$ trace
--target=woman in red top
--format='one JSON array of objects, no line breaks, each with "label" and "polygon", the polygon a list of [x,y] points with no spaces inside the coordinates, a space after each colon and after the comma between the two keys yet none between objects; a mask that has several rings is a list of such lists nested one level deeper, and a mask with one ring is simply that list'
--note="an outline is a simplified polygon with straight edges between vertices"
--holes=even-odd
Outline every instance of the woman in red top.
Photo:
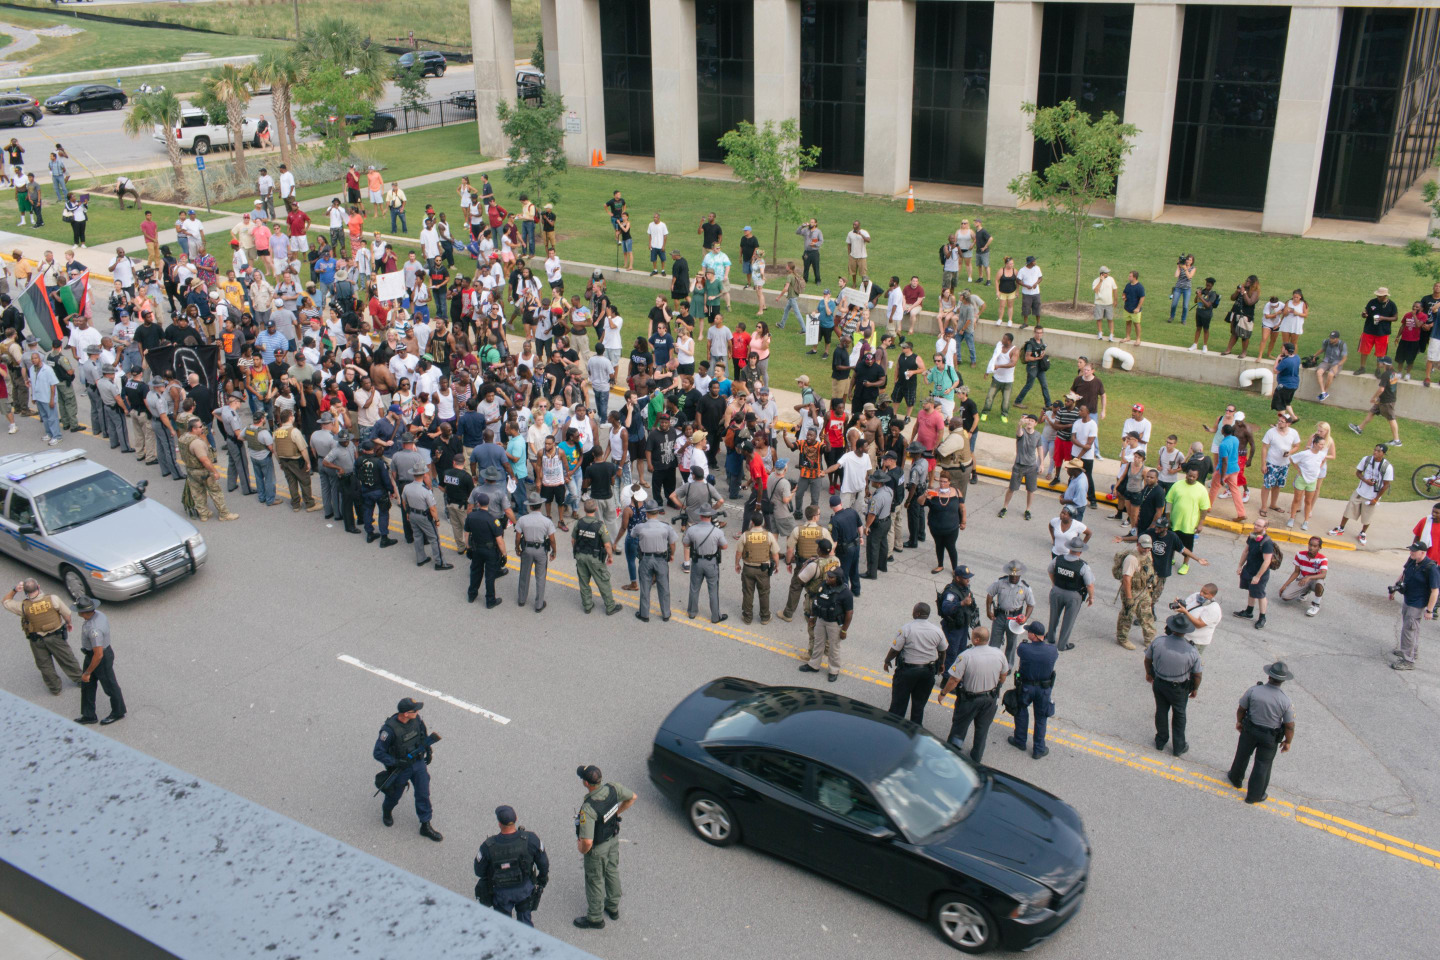
[{"label": "woman in red top", "polygon": [[1395,357],[1396,372],[1403,375],[1403,380],[1410,380],[1412,368],[1419,351],[1423,325],[1429,321],[1419,301],[1412,304],[1412,310],[1404,315]]}]

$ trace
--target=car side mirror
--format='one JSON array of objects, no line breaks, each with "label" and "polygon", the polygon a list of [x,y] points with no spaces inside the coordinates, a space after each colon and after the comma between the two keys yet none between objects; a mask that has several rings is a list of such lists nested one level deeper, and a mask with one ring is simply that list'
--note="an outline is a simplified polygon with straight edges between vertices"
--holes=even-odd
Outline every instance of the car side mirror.
[{"label": "car side mirror", "polygon": [[866,837],[872,841],[881,842],[893,839],[896,835],[895,830],[883,825],[876,825],[864,831]]},{"label": "car side mirror", "polygon": [[22,535],[34,535],[39,533],[39,529],[37,525],[33,523],[23,523],[18,526],[18,533]]},{"label": "car side mirror", "polygon": [[136,485],[134,497],[137,501],[143,499],[148,488],[149,480],[142,480]]}]

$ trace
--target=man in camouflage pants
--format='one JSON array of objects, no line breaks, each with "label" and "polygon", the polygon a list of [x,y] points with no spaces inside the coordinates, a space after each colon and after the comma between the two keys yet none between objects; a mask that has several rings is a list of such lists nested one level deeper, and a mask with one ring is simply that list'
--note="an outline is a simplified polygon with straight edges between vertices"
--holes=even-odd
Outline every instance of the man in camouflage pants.
[{"label": "man in camouflage pants", "polygon": [[1127,649],[1136,649],[1128,638],[1134,624],[1140,625],[1144,645],[1148,648],[1156,635],[1153,607],[1159,582],[1154,570],[1151,553],[1152,537],[1143,533],[1138,539],[1135,552],[1124,555],[1119,571],[1121,608],[1116,627],[1116,643]]}]

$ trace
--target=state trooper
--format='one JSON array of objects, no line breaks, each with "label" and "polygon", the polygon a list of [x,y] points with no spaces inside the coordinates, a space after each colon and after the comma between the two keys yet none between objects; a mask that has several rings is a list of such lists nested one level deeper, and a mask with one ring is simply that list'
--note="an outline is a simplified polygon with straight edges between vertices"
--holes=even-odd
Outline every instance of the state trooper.
[{"label": "state trooper", "polygon": [[393,811],[405,792],[406,787],[413,784],[415,809],[420,823],[419,834],[437,842],[443,841],[443,835],[433,828],[428,766],[433,758],[433,749],[429,732],[419,713],[425,704],[407,697],[398,702],[395,713],[384,722],[372,752],[374,759],[386,768],[384,773],[377,776],[377,787],[392,774],[396,774],[384,791],[385,798],[382,804],[382,821],[386,827],[393,826]]},{"label": "state trooper", "polygon": [[980,610],[970,586],[973,572],[963,564],[952,568],[952,580],[937,596],[937,611],[940,617],[940,625],[947,639],[943,670],[949,671],[958,657],[968,647],[971,631],[980,624]]},{"label": "state trooper", "polygon": [[56,667],[79,686],[82,675],[80,666],[68,643],[67,634],[74,626],[71,612],[59,596],[54,594],[42,594],[37,580],[30,578],[16,584],[2,599],[5,609],[20,616],[22,629],[29,643],[34,661],[49,692],[57,697],[62,691],[62,683]]},{"label": "state trooper", "polygon": [[504,522],[489,512],[488,494],[480,494],[473,501],[465,522],[467,549],[471,563],[467,593],[467,601],[472,603],[477,599],[482,579],[485,587],[487,610],[498,606],[503,601],[496,595],[495,582],[505,562]]},{"label": "state trooper", "polygon": [[634,804],[637,795],[620,784],[604,781],[601,770],[593,765],[577,767],[576,772],[587,792],[575,819],[578,850],[583,856],[587,913],[574,919],[574,926],[584,929],[604,929],[606,915],[612,920],[620,919],[619,904],[622,894],[619,871],[619,851],[618,836],[622,814]]},{"label": "state trooper", "polygon": [[1002,576],[992,583],[986,594],[986,614],[991,623],[988,642],[995,647],[1003,647],[1007,663],[1013,666],[1016,644],[1024,622],[1029,620],[1034,610],[1035,600],[1032,589],[1022,577],[1025,570],[1024,563],[1013,559],[1003,566]]},{"label": "state trooper", "polygon": [[779,562],[779,547],[774,535],[765,529],[765,514],[757,509],[751,517],[751,525],[741,536],[735,559],[736,572],[741,574],[742,620],[749,625],[753,619],[755,593],[759,593],[760,623],[765,624],[771,620],[770,599],[771,577]]},{"label": "state trooper", "polygon": [[1145,677],[1152,687],[1155,705],[1155,747],[1162,750],[1173,737],[1173,753],[1177,758],[1187,751],[1186,726],[1188,700],[1196,697],[1202,680],[1202,666],[1199,650],[1185,638],[1196,630],[1190,618],[1182,613],[1175,613],[1166,620],[1166,632],[1147,647],[1145,654]]},{"label": "state trooper", "polygon": [[123,453],[134,453],[126,430],[126,405],[122,395],[123,385],[116,381],[116,367],[112,364],[103,364],[100,369],[100,376],[96,388],[101,401],[101,414],[104,420],[111,448],[119,447]]},{"label": "state trooper", "polygon": [[537,906],[549,878],[549,859],[543,843],[535,833],[517,825],[517,816],[512,806],[502,805],[494,810],[500,833],[489,837],[481,844],[473,865],[476,877],[475,896],[480,903],[508,916],[533,927],[532,912]]},{"label": "state trooper", "polygon": [[79,362],[77,376],[89,400],[90,420],[91,430],[93,434],[109,437],[108,426],[105,422],[101,407],[101,401],[97,386],[101,376],[102,365],[99,359],[101,349],[98,344],[90,344],[85,349],[86,358]]},{"label": "state trooper", "polygon": [[[819,506],[812,503],[804,509],[804,522],[792,529],[787,539],[785,560],[788,571],[792,574],[785,605],[777,615],[784,621],[791,622],[805,592],[805,583],[799,578],[800,570],[818,554],[818,545],[821,540],[828,540],[827,530],[818,522]],[[807,613],[809,604],[806,596]]]},{"label": "state trooper", "polygon": [[517,603],[523,608],[527,601],[532,570],[536,580],[534,607],[536,613],[542,612],[546,605],[545,597],[548,563],[555,559],[557,552],[555,523],[540,509],[544,503],[544,496],[533,489],[527,497],[527,512],[516,520],[514,525],[515,547],[519,562]]},{"label": "state trooper", "polygon": [[996,714],[999,688],[1009,674],[1008,660],[1000,649],[990,645],[989,630],[977,626],[971,633],[970,646],[961,653],[947,672],[947,678],[936,700],[943,707],[945,698],[952,690],[958,693],[948,737],[949,743],[963,751],[966,734],[973,722],[975,732],[970,754],[975,763],[982,762],[987,743],[988,732]]},{"label": "state trooper", "polygon": [[912,608],[912,620],[899,629],[884,659],[883,670],[888,673],[893,663],[899,660],[892,683],[892,691],[889,713],[904,717],[908,702],[910,719],[917,724],[923,723],[924,710],[934,686],[936,674],[949,643],[944,631],[928,620],[931,612],[929,604],[921,602]]},{"label": "state trooper", "polygon": [[208,521],[210,513],[207,501],[213,499],[220,522],[239,519],[238,515],[229,511],[219,484],[219,469],[215,462],[217,456],[205,436],[205,424],[196,416],[190,420],[188,435],[181,441],[180,451],[186,472],[186,483],[196,515],[200,521]]},{"label": "state trooper", "polygon": [[1281,690],[1281,685],[1294,677],[1283,660],[1265,667],[1268,680],[1249,687],[1239,700],[1236,728],[1239,733],[1235,757],[1228,774],[1229,783],[1240,789],[1253,753],[1254,766],[1250,774],[1245,802],[1252,804],[1266,801],[1271,768],[1277,751],[1287,753],[1293,742],[1295,731],[1295,717],[1291,698]]},{"label": "state trooper", "polygon": [[250,458],[246,450],[245,435],[246,426],[239,411],[245,397],[241,392],[233,392],[228,395],[226,404],[218,409],[217,414],[220,424],[220,433],[226,449],[227,459],[227,475],[226,492],[233,492],[238,488],[245,497],[256,492],[250,477],[249,468]]},{"label": "state trooper", "polygon": [[1049,641],[1061,651],[1073,649],[1074,645],[1069,639],[1082,605],[1093,606],[1095,589],[1093,572],[1081,557],[1089,545],[1081,536],[1071,538],[1065,545],[1066,555],[1053,557],[1047,570],[1052,586],[1049,597],[1049,617],[1046,632]]},{"label": "state trooper", "polygon": [[413,540],[417,567],[430,562],[432,558],[426,556],[426,545],[430,547],[434,562],[434,570],[441,571],[450,569],[454,566],[443,560],[438,532],[437,504],[428,482],[429,467],[420,463],[411,468],[412,479],[401,491],[400,497],[403,510],[409,521],[414,534]]},{"label": "state trooper", "polygon": [[[396,487],[402,489],[414,475],[414,469],[418,466],[425,466],[428,470],[431,458],[428,452],[418,451],[413,433],[405,432],[400,435],[399,442],[401,449],[396,450],[389,456],[389,460]],[[402,526],[406,543],[412,543],[416,541],[409,510],[401,509]]]},{"label": "state trooper", "polygon": [[335,436],[338,429],[333,414],[328,411],[320,415],[317,428],[308,438],[315,471],[320,477],[320,500],[324,508],[323,519],[341,519],[341,513],[338,478],[334,471],[325,469],[323,463],[326,457],[333,451],[337,444]]},{"label": "state trooper", "polygon": [[583,505],[584,517],[576,523],[572,531],[572,546],[583,611],[588,615],[594,607],[591,585],[592,579],[600,594],[606,615],[612,615],[619,610],[619,605],[614,601],[608,567],[613,561],[613,546],[606,524],[599,519],[599,506],[594,499],[586,499]]},{"label": "state trooper", "polygon": [[891,548],[890,535],[894,497],[892,482],[893,478],[888,470],[878,469],[871,473],[868,479],[869,490],[864,521],[866,560],[866,572],[861,576],[865,579],[877,580],[879,572],[888,570],[888,555]]},{"label": "state trooper", "polygon": [[1038,621],[1031,621],[1026,626],[1026,641],[1020,645],[1016,653],[1018,664],[1015,676],[1015,684],[1019,693],[1014,734],[1007,739],[1009,743],[1022,751],[1026,750],[1032,707],[1034,712],[1033,759],[1040,759],[1049,753],[1045,740],[1048,718],[1053,712],[1052,691],[1056,676],[1055,668],[1059,651],[1055,645],[1046,642],[1046,627]]},{"label": "state trooper", "polygon": [[[681,567],[690,571],[687,607],[687,617],[694,620],[698,613],[700,592],[702,584],[707,586],[712,623],[727,621],[729,615],[720,613],[719,596],[719,575],[721,552],[729,547],[724,533],[714,522],[716,511],[709,505],[702,503],[689,509],[689,518],[681,543],[684,561]],[[710,487],[705,482],[701,486]]]},{"label": "state trooper", "polygon": [[[399,498],[398,487],[378,442],[371,440],[366,446],[357,462],[356,473],[359,488],[362,522],[367,544],[380,539],[380,549],[395,545],[398,541],[389,536],[389,519],[392,500]],[[375,528],[376,512],[378,512],[379,533]]]},{"label": "state trooper", "polygon": [[491,514],[509,523],[513,524],[517,518],[516,512],[512,508],[512,497],[507,488],[506,475],[499,467],[488,466],[480,474],[480,482],[469,496],[472,500],[482,493],[488,496],[488,509]]},{"label": "state trooper", "polygon": [[651,583],[656,588],[663,622],[671,618],[669,564],[673,560],[675,545],[680,539],[673,526],[663,520],[664,507],[659,501],[649,500],[645,505],[648,519],[634,528],[639,550],[638,574],[639,608],[634,616],[643,622],[649,622]]}]

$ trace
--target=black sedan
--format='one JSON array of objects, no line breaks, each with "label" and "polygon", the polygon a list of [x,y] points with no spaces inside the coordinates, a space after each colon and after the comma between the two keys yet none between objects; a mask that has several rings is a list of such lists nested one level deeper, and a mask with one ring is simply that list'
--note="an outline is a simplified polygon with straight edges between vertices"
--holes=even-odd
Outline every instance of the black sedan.
[{"label": "black sedan", "polygon": [[46,110],[52,113],[61,113],[76,114],[85,111],[122,109],[128,103],[128,98],[124,91],[117,87],[100,84],[78,84],[67,88],[45,100],[44,105]]},{"label": "black sedan", "polygon": [[1027,948],[1053,934],[1077,912],[1084,895],[1091,853],[1080,817],[1070,805],[1022,780],[978,765],[919,726],[866,703],[807,687],[776,687],[736,678],[721,678],[692,693],[669,714],[657,734],[649,761],[650,777],[666,796],[680,804],[699,838],[719,847],[742,841],[817,871],[932,922],[945,941],[965,952]]}]

